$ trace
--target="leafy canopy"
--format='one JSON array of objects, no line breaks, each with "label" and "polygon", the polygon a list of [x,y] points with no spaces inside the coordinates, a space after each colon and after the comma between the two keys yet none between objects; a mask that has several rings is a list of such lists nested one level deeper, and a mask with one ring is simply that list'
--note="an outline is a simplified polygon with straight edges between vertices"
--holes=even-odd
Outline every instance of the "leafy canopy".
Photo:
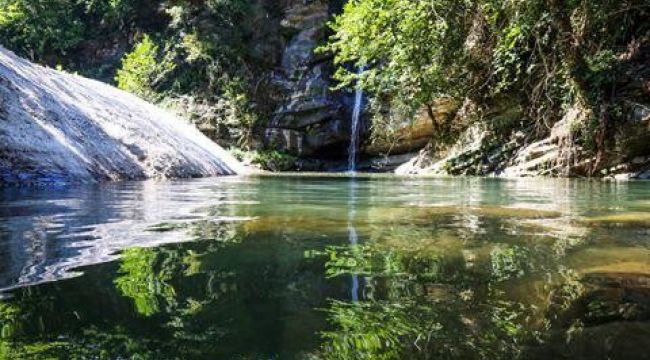
[{"label": "leafy canopy", "polygon": [[465,36],[464,23],[468,5],[466,1],[450,0],[417,1],[409,0],[354,0],[345,5],[343,14],[337,17],[330,25],[334,32],[330,42],[320,51],[332,51],[335,55],[335,63],[341,65],[352,63],[358,67],[368,66],[367,70],[360,75],[344,66],[340,66],[335,76],[341,83],[342,88],[358,80],[361,86],[380,96],[389,96],[415,108],[451,91],[463,82],[463,69],[457,66],[463,56],[462,47]]}]

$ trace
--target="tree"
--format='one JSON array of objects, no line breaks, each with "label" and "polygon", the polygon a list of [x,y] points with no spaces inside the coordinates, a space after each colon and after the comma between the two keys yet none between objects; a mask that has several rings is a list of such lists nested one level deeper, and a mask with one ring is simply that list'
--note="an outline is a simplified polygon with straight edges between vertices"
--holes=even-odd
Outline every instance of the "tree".
[{"label": "tree", "polygon": [[166,74],[174,69],[174,63],[163,55],[159,54],[159,47],[153,42],[149,36],[145,35],[141,41],[136,45],[132,52],[126,55],[122,62],[122,68],[117,71],[116,81],[119,88],[123,90],[128,91],[149,100],[155,100],[160,97],[156,88],[158,83]]},{"label": "tree", "polygon": [[[467,31],[465,23],[470,5],[469,1],[447,0],[421,1],[406,0],[359,0],[347,2],[343,14],[337,17],[330,25],[334,32],[329,43],[320,51],[332,51],[335,55],[335,63],[340,65],[335,77],[342,82],[340,87],[345,87],[356,81],[376,97],[388,98],[393,105],[404,105],[412,112],[423,105],[430,105],[435,98],[445,94],[454,93],[463,86],[465,75],[462,67],[463,45]],[[369,66],[368,70],[358,75],[344,66],[351,63],[359,66]]]}]

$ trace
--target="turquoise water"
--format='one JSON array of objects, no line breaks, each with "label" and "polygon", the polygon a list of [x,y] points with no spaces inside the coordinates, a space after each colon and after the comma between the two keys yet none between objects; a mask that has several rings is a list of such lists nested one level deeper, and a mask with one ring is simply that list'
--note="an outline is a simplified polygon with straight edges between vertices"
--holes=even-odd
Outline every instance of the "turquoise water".
[{"label": "turquoise water", "polygon": [[294,176],[220,178],[173,182],[137,182],[71,188],[6,190],[0,192],[0,341],[0,359],[302,359],[648,359],[650,342],[650,182],[611,183],[565,180],[434,179],[385,177]]}]

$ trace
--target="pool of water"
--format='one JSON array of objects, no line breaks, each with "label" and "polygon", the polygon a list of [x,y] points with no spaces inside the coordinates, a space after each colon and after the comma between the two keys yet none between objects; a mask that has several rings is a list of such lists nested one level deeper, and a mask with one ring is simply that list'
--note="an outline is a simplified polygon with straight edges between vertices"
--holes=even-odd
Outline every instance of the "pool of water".
[{"label": "pool of water", "polygon": [[69,188],[0,190],[0,359],[431,359],[648,359],[650,354],[650,182],[611,183],[570,180],[427,179],[374,176],[322,176],[237,177],[171,182],[134,182]]}]

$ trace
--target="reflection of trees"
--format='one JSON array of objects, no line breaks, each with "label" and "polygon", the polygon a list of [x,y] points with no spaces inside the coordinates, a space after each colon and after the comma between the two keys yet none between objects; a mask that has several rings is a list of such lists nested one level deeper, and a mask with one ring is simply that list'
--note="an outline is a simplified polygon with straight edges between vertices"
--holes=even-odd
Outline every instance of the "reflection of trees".
[{"label": "reflection of trees", "polygon": [[375,242],[352,247],[330,247],[324,253],[327,257],[327,272],[331,277],[346,274],[363,274],[367,278],[366,300],[360,303],[333,301],[328,311],[335,330],[322,333],[325,342],[318,357],[329,359],[391,359],[414,358],[430,359],[461,358],[482,356],[490,358],[511,358],[520,352],[520,343],[534,336],[528,324],[528,319],[534,311],[532,307],[509,299],[497,288],[500,281],[523,270],[515,268],[517,264],[523,264],[527,260],[517,258],[527,254],[508,248],[503,251],[488,253],[488,259],[479,259],[488,264],[476,267],[469,266],[461,251],[416,251],[409,243],[407,252],[393,246],[387,247]]},{"label": "reflection of trees", "polygon": [[[366,230],[366,242],[353,246],[332,246],[318,253],[326,259],[326,274],[331,277],[358,275],[365,277],[362,302],[332,301],[327,311],[333,329],[322,334],[323,344],[314,358],[329,359],[412,359],[487,358],[491,359],[532,358],[568,358],[606,353],[613,358],[628,358],[635,353],[626,337],[610,333],[616,329],[650,334],[650,325],[642,326],[638,319],[648,319],[650,312],[647,275],[612,273],[647,269],[647,251],[638,248],[639,238],[616,238],[616,247],[600,247],[598,241],[613,239],[612,232],[581,227],[572,221],[546,211],[489,207],[465,209],[476,216],[476,228],[467,227],[452,208],[413,209],[415,215],[410,216],[407,209],[375,209],[375,221]],[[629,337],[639,343],[639,336],[631,333]],[[625,234],[624,229],[617,228],[616,235]]]},{"label": "reflection of trees", "polygon": [[[353,220],[300,209],[300,217],[289,209],[265,208],[269,215],[238,225],[206,220],[189,224],[164,224],[150,229],[159,232],[186,229],[196,243],[125,251],[119,263],[87,271],[86,277],[15,292],[15,298],[0,303],[0,358],[140,358],[144,359],[241,358],[292,358],[296,353],[320,349],[311,356],[324,359],[351,359],[542,358],[536,354],[548,354],[547,358],[563,357],[569,345],[541,352],[549,344],[583,343],[591,345],[590,336],[607,344],[606,331],[641,329],[649,310],[643,304],[648,298],[642,284],[644,278],[627,274],[610,275],[621,268],[606,261],[619,258],[634,269],[647,264],[647,251],[601,248],[594,252],[590,237],[599,239],[596,229],[588,237],[561,229],[566,236],[557,236],[542,225],[553,213],[493,207],[415,209],[375,207],[371,213],[361,208]],[[322,243],[341,244],[345,242],[344,221],[350,221],[365,241],[322,249]],[[345,299],[350,275],[362,278],[358,301],[328,301],[324,298]],[[603,228],[609,237],[631,234],[615,244],[634,245],[632,230]],[[325,329],[320,339],[313,339],[312,333]],[[279,352],[291,346],[288,357]]]},{"label": "reflection of trees", "polygon": [[[17,290],[14,298],[0,304],[0,359],[46,358],[67,359],[175,359],[230,358],[243,355],[266,359],[280,351],[273,346],[284,341],[295,352],[313,348],[314,344],[300,339],[310,338],[322,324],[325,315],[313,309],[326,305],[321,297],[311,298],[322,277],[322,262],[303,258],[305,248],[286,242],[264,241],[266,234],[249,234],[238,228],[243,225],[201,221],[190,225],[188,231],[203,240],[197,243],[148,249],[133,249],[125,251],[117,264],[106,264],[100,269],[86,271],[86,276],[64,282]],[[292,322],[284,323],[283,316],[296,317]],[[239,354],[244,349],[250,349],[246,354]]]},{"label": "reflection of trees", "polygon": [[[324,342],[323,351],[316,357],[327,359],[401,359],[405,358],[422,359],[475,358],[481,357],[511,359],[520,352],[519,343],[531,335],[522,324],[527,314],[520,304],[504,301],[473,306],[469,303],[446,301],[431,303],[403,299],[399,301],[370,301],[363,303],[351,303],[333,302],[328,310],[331,322],[336,326],[336,330],[323,333]],[[485,308],[485,312],[476,312],[481,308]]]},{"label": "reflection of trees", "polygon": [[451,208],[415,209],[416,216],[406,217],[404,209],[377,209],[376,213],[384,220],[367,228],[367,242],[352,246],[332,246],[319,253],[326,258],[326,274],[331,277],[358,275],[366,277],[362,303],[333,301],[327,311],[334,330],[322,333],[324,342],[316,358],[335,359],[385,359],[420,358],[424,359],[477,358],[503,359],[530,357],[530,349],[539,349],[545,341],[555,340],[557,332],[565,334],[579,331],[580,321],[557,321],[559,314],[565,314],[585,292],[580,275],[566,266],[567,257],[589,245],[583,238],[571,239],[546,230],[533,220],[557,217],[555,213],[533,210],[477,207],[468,210],[476,216],[477,229],[466,227]]},{"label": "reflection of trees", "polygon": [[76,336],[51,336],[48,331],[53,322],[57,322],[63,327],[67,327],[75,320],[64,316],[57,316],[60,309],[56,306],[53,298],[28,288],[20,291],[20,302],[0,303],[0,323],[2,327],[0,335],[0,359],[89,359],[93,358],[110,359],[119,358],[128,353],[131,358],[146,359],[158,359],[161,355],[147,346],[151,340],[133,338],[124,327],[115,327],[107,329],[100,329],[91,325]]},{"label": "reflection of trees", "polygon": [[169,265],[174,266],[174,260],[178,260],[176,253],[168,252],[164,263],[157,265],[158,251],[152,249],[136,248],[124,251],[121,260],[119,275],[115,280],[115,284],[122,294],[134,300],[137,311],[144,316],[150,316],[160,311],[160,303],[163,302],[170,306],[173,302],[175,293],[173,288],[168,283],[172,276],[172,272]]}]

